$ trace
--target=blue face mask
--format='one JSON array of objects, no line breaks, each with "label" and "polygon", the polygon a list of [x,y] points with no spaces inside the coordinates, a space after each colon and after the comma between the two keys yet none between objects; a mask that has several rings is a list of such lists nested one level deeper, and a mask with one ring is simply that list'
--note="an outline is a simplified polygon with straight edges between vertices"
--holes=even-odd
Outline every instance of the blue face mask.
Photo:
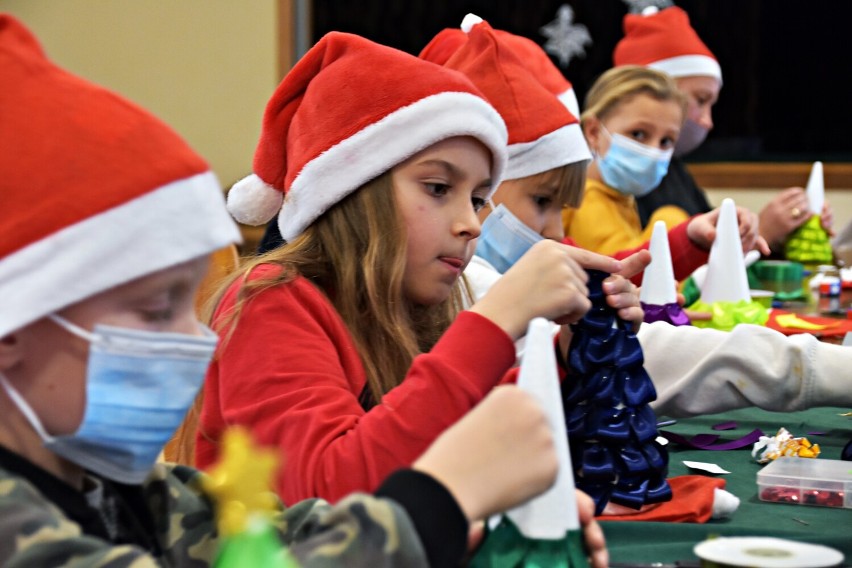
[{"label": "blue face mask", "polygon": [[475,254],[486,261],[502,274],[510,268],[536,243],[544,239],[543,237],[525,225],[502,204],[493,209],[482,225],[481,233],[478,239]]},{"label": "blue face mask", "polygon": [[[620,134],[611,135],[611,144],[606,154],[598,159],[597,164],[603,180],[606,184],[624,194],[640,197],[649,193],[657,187],[667,172],[673,149],[662,150],[645,145]],[[602,125],[603,131],[609,133]]]},{"label": "blue face mask", "polygon": [[91,333],[54,314],[51,319],[68,331],[91,342],[87,368],[85,417],[74,434],[53,436],[46,432],[32,408],[1,374],[0,382],[10,397],[51,451],[86,469],[112,480],[127,484],[141,484],[153,466],[160,452],[179,426],[201,387],[217,342],[215,334],[205,327],[205,336],[145,331],[99,325]]}]

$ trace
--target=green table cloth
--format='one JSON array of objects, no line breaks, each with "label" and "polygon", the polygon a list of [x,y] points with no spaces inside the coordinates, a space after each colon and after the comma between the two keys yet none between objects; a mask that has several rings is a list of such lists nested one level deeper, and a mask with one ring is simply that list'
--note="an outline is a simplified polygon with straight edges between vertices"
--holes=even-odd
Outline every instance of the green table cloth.
[{"label": "green table cloth", "polygon": [[[751,446],[738,450],[720,451],[696,450],[672,443],[668,446],[670,458],[669,476],[702,473],[684,466],[683,460],[715,463],[732,473],[720,476],[727,481],[726,489],[741,499],[740,507],[731,519],[712,520],[706,524],[602,521],[612,562],[647,563],[697,559],[692,550],[694,545],[714,535],[727,536],[771,536],[830,546],[844,553],[847,564],[852,564],[852,509],[783,504],[760,501],[758,497],[757,474],[763,466],[751,458]],[[758,427],[767,435],[774,435],[780,427],[784,427],[797,437],[803,436],[820,445],[822,453],[818,459],[839,459],[842,448],[852,437],[852,418],[839,415],[852,409],[838,408],[819,408],[798,412],[778,413],[749,408],[718,414],[679,420],[676,424],[663,429],[689,437],[698,434],[720,434],[720,441],[738,439]],[[735,430],[713,431],[712,425],[734,420],[738,425]],[[825,432],[814,436],[808,432]]]}]

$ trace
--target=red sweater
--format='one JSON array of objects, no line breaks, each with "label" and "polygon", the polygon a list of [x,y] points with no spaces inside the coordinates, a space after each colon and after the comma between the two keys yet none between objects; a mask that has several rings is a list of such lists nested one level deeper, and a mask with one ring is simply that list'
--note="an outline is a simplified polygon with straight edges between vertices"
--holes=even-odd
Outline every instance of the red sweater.
[{"label": "red sweater", "polygon": [[[260,443],[278,446],[286,459],[278,480],[279,493],[287,504],[313,496],[334,501],[353,491],[373,491],[394,469],[410,465],[442,431],[459,419],[496,386],[515,362],[515,345],[503,331],[487,319],[471,312],[462,312],[429,353],[417,356],[402,383],[382,398],[381,403],[365,413],[358,399],[366,384],[365,372],[348,329],[326,296],[305,278],[298,277],[295,281],[263,291],[246,304],[231,337],[222,344],[206,378],[200,428],[196,440],[197,466],[208,467],[217,457],[216,443],[227,424],[248,426]],[[227,291],[214,316],[214,321],[233,307],[239,282]],[[269,274],[280,268],[265,264],[254,271],[251,278]]]}]

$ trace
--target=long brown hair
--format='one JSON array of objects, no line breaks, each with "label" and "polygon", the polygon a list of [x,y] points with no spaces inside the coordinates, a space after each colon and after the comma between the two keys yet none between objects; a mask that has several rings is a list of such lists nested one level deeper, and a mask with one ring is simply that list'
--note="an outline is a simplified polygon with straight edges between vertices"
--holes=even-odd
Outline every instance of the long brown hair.
[{"label": "long brown hair", "polygon": [[[407,246],[406,230],[397,210],[390,171],[356,190],[322,215],[297,238],[246,263],[234,279],[241,278],[242,284],[233,310],[216,319],[216,330],[224,334],[223,340],[227,342],[228,332],[237,324],[243,307],[254,295],[274,286],[285,284],[300,275],[310,280],[328,297],[342,318],[353,338],[366,372],[371,403],[377,403],[383,395],[402,382],[415,356],[430,349],[462,308],[462,286],[457,284],[450,298],[435,306],[415,306],[404,297],[402,288]],[[252,270],[260,264],[276,264],[284,269],[272,276],[248,279]]]}]

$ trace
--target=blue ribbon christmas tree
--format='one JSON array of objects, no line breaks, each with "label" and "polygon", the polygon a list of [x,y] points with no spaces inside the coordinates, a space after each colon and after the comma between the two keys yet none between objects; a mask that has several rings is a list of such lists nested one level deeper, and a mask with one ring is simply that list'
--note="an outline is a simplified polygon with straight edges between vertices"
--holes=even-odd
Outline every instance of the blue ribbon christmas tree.
[{"label": "blue ribbon christmas tree", "polygon": [[601,285],[608,274],[598,271],[589,271],[588,285],[592,307],[585,317],[572,327],[574,334],[568,356],[569,374],[562,383],[562,393],[576,486],[590,495],[596,503],[596,514],[601,514],[609,501],[636,509],[648,504],[671,500],[672,494],[666,479],[668,460],[667,451],[657,441],[656,415],[648,404],[656,398],[655,388],[643,366],[643,352],[631,324],[620,319],[616,311],[607,304]]}]

